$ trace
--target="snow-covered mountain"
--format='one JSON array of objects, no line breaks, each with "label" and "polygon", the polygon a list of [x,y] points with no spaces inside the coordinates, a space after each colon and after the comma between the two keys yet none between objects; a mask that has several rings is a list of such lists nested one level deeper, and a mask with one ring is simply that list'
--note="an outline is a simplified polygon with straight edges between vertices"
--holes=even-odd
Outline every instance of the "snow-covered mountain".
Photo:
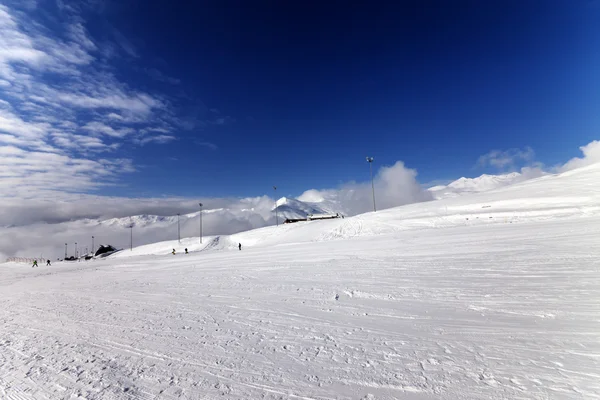
[{"label": "snow-covered mountain", "polygon": [[437,199],[456,197],[468,194],[484,192],[497,189],[511,185],[525,180],[522,174],[516,172],[500,175],[491,175],[485,174],[475,178],[469,178],[463,177],[446,185],[435,186],[428,189]]},{"label": "snow-covered mountain", "polygon": [[330,202],[323,200],[313,202],[303,201],[296,199],[283,197],[276,202],[276,211],[278,216],[284,219],[287,218],[305,218],[309,215],[314,214],[328,214],[343,213],[343,210]]}]

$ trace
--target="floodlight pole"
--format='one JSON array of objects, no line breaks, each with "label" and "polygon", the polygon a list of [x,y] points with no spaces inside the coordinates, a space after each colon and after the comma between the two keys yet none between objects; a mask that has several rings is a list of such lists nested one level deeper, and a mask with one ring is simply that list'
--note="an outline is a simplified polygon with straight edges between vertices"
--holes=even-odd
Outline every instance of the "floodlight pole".
[{"label": "floodlight pole", "polygon": [[78,253],[77,242],[75,242],[75,243],[75,258],[79,257],[78,256],[77,251]]},{"label": "floodlight pole", "polygon": [[94,236],[92,236],[92,253],[94,253],[94,246],[95,248],[94,243]]},{"label": "floodlight pole", "polygon": [[65,244],[65,255],[64,259],[66,260],[67,256],[67,248],[68,246],[66,242]]},{"label": "floodlight pole", "polygon": [[200,221],[200,244],[202,244],[202,235],[203,237],[202,228],[202,210],[203,204],[201,203],[199,203],[200,211],[199,219]]},{"label": "floodlight pole", "polygon": [[130,251],[132,251],[133,245],[133,229],[134,225],[133,223],[129,226],[130,230]]},{"label": "floodlight pole", "polygon": [[372,164],[374,160],[374,158],[372,157],[366,157],[367,162],[369,163],[370,169],[370,173],[372,186],[373,206],[374,212],[376,212],[376,206],[375,197],[374,186],[373,177]]},{"label": "floodlight pole", "polygon": [[277,190],[276,186],[273,186],[273,187],[275,194],[275,203],[276,221],[276,226],[278,226],[278,208],[277,199],[276,190]]},{"label": "floodlight pole", "polygon": [[179,213],[177,214],[178,218],[178,241],[180,244],[180,215]]}]

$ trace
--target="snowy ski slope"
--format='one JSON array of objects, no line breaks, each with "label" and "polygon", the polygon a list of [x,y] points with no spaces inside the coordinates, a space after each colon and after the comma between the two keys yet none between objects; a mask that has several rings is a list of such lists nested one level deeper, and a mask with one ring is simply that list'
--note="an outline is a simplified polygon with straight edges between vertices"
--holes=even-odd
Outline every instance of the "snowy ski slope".
[{"label": "snowy ski slope", "polygon": [[[600,399],[600,166],[595,165],[556,176],[549,176],[484,193],[418,204],[342,219],[270,227],[229,236],[192,238],[143,246],[94,262],[56,263],[52,268],[4,264],[0,268],[0,399],[283,399]],[[180,254],[186,246],[192,254]],[[169,254],[174,246],[179,254]]]},{"label": "snowy ski slope", "polygon": [[436,228],[543,221],[551,219],[600,215],[600,163],[554,176],[546,176],[505,187],[472,195],[414,204],[343,219],[304,222],[257,229],[232,235],[204,237],[201,244],[198,237],[182,239],[181,244],[177,240],[154,243],[118,253],[116,257],[169,254],[175,248],[176,252],[208,250],[236,249],[239,242],[245,247],[261,247],[306,242],[325,241],[392,234],[405,231]]}]

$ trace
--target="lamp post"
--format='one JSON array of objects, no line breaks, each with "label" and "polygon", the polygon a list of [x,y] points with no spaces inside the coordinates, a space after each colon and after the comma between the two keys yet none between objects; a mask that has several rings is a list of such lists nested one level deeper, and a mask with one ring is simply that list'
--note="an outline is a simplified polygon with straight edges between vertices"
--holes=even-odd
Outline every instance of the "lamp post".
[{"label": "lamp post", "polygon": [[94,236],[92,236],[92,253],[94,253]]},{"label": "lamp post", "polygon": [[276,186],[273,186],[273,187],[275,194],[275,203],[276,221],[276,226],[278,226],[278,208],[277,199],[276,190],[277,190]]},{"label": "lamp post", "polygon": [[178,241],[180,244],[180,213],[177,214],[178,218]]},{"label": "lamp post", "polygon": [[202,238],[203,234],[202,229],[202,210],[203,204],[201,203],[199,203],[200,211],[199,218],[200,222],[200,244],[202,244]]},{"label": "lamp post", "polygon": [[133,245],[133,229],[134,225],[132,222],[129,227],[130,229],[130,251],[132,251]]},{"label": "lamp post", "polygon": [[78,251],[77,246],[77,242],[75,242],[75,257],[76,259],[78,255],[77,253]]},{"label": "lamp post", "polygon": [[65,244],[65,255],[64,259],[66,260],[67,256],[67,246],[68,246],[66,242]]},{"label": "lamp post", "polygon": [[372,164],[374,160],[374,158],[372,157],[366,157],[367,162],[369,163],[370,169],[370,173],[372,186],[373,206],[374,212],[376,211],[376,207],[375,196],[373,179]]}]

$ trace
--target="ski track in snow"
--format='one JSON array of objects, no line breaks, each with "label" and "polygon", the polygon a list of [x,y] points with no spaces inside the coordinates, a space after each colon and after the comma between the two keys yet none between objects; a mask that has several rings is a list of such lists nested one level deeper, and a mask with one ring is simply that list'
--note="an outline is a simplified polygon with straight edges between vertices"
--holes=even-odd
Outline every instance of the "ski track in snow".
[{"label": "ski track in snow", "polygon": [[[207,399],[211,398],[266,399],[600,399],[600,217],[593,217],[399,232],[342,240],[184,254],[107,259],[32,269],[22,265],[0,267],[0,398],[10,400],[47,399]],[[368,232],[373,226],[360,218],[346,220],[338,229],[325,234],[332,238]]]}]

